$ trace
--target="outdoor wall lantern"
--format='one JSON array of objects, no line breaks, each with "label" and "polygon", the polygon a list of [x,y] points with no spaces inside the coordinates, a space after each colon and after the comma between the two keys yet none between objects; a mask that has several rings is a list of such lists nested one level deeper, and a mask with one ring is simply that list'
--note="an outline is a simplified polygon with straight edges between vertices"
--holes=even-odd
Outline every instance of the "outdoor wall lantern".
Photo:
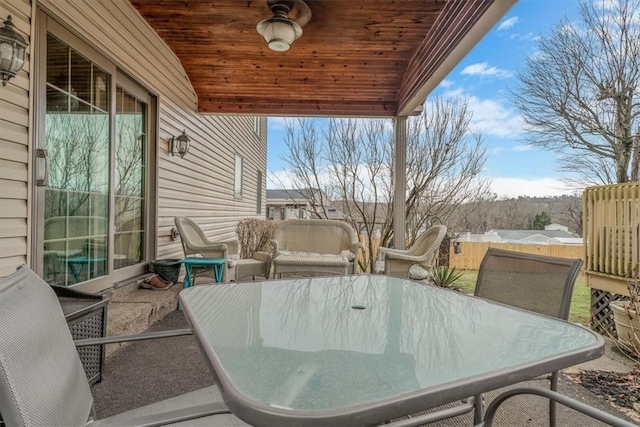
[{"label": "outdoor wall lantern", "polygon": [[462,250],[462,248],[460,242],[454,242],[454,254],[461,254]]},{"label": "outdoor wall lantern", "polygon": [[26,50],[28,44],[24,38],[14,30],[15,27],[12,21],[12,17],[9,15],[2,28],[0,28],[0,76],[4,87],[8,80],[13,77],[21,70],[24,63]]},{"label": "outdoor wall lantern", "polygon": [[170,145],[170,149],[172,156],[179,155],[182,159],[188,153],[190,146],[190,140],[186,134],[184,129],[182,135],[176,137],[172,137],[169,141]]},{"label": "outdoor wall lantern", "polygon": [[[289,50],[291,44],[302,36],[302,27],[308,22],[311,17],[311,11],[307,4],[301,0],[268,0],[267,3],[273,14],[273,16],[258,23],[256,27],[258,33],[263,36],[270,49],[276,51],[285,51]],[[290,19],[288,15],[295,7],[294,19]]]}]

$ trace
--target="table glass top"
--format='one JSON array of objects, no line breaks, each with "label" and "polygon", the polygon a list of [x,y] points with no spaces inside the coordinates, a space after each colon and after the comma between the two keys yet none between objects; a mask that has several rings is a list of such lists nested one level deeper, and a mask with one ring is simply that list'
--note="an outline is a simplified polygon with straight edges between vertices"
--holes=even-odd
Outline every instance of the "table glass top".
[{"label": "table glass top", "polygon": [[220,379],[248,399],[275,408],[302,411],[325,411],[378,401],[393,396],[465,381],[475,377],[504,373],[508,369],[536,364],[548,359],[601,345],[601,337],[579,326],[418,283],[380,275],[362,275],[331,278],[301,279],[220,285],[213,287],[196,287],[182,291],[181,298],[184,308]]}]

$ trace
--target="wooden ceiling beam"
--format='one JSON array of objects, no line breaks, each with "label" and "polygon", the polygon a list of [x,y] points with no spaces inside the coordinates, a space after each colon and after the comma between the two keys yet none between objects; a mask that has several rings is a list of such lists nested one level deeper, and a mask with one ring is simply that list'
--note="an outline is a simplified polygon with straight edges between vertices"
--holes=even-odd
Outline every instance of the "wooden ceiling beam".
[{"label": "wooden ceiling beam", "polygon": [[260,115],[280,117],[300,116],[319,117],[391,117],[398,106],[393,102],[384,103],[380,102],[338,102],[305,100],[295,101],[271,100],[209,99],[199,101],[199,112],[205,114]]}]

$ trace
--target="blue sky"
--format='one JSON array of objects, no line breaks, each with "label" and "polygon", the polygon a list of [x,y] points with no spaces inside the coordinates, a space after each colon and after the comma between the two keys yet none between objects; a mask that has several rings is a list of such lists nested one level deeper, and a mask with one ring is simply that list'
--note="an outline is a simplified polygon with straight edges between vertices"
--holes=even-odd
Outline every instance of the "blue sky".
[{"label": "blue sky", "polygon": [[[570,194],[560,180],[556,155],[527,145],[523,138],[522,121],[517,110],[512,103],[509,90],[517,85],[516,71],[524,69],[526,57],[536,54],[536,40],[542,36],[546,36],[566,15],[571,21],[578,16],[579,0],[519,0],[494,28],[490,31],[431,94],[446,97],[463,96],[469,99],[469,109],[473,114],[472,127],[483,132],[488,155],[482,176],[492,180],[492,190],[501,197],[526,195],[535,196]],[[287,149],[284,143],[284,121],[280,118],[269,118],[267,164],[268,176],[272,176],[286,167],[282,157],[287,155]],[[267,188],[277,188],[268,178]]]}]

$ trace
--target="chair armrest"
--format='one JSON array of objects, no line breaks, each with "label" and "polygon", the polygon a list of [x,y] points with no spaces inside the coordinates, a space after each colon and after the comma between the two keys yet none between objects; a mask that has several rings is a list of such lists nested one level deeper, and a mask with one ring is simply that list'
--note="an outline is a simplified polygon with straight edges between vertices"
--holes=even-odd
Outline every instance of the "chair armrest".
[{"label": "chair armrest", "polygon": [[98,420],[92,424],[97,426],[122,427],[150,427],[170,425],[200,418],[223,414],[232,414],[231,410],[221,401],[202,405],[172,410],[156,414],[150,414],[131,419],[115,420],[109,423],[109,419],[102,420]]},{"label": "chair armrest", "polygon": [[416,263],[423,263],[432,259],[433,257],[433,252],[428,252],[423,255],[418,256],[414,255],[410,255],[405,252],[398,252],[394,251],[392,252],[385,252],[385,260],[387,259],[398,260]]},{"label": "chair armrest", "polygon": [[279,243],[277,240],[273,239],[270,241],[273,249],[273,257],[274,257],[278,256],[279,252]]},{"label": "chair armrest", "polygon": [[226,244],[224,243],[217,243],[212,245],[204,246],[199,246],[188,244],[187,245],[188,249],[192,252],[203,252],[218,251],[222,251],[226,252],[228,248]]},{"label": "chair armrest", "polygon": [[219,242],[217,243],[224,244],[227,246],[227,253],[230,254],[239,254],[240,252],[239,244],[238,240],[230,240],[228,241]]},{"label": "chair armrest", "polygon": [[128,335],[108,337],[91,338],[74,341],[75,347],[81,347],[95,345],[101,345],[135,341],[148,340],[150,339],[165,338],[188,335],[192,335],[192,329],[175,329],[175,330],[152,332],[133,335]]},{"label": "chair armrest", "polygon": [[210,245],[203,246],[188,244],[187,245],[190,250],[197,251],[203,251],[205,252],[213,250],[226,251],[228,248],[226,244],[224,243],[217,242],[217,243]]},{"label": "chair armrest", "polygon": [[260,251],[258,251],[254,253],[253,258],[264,262],[270,262],[271,260],[271,256],[269,253]]},{"label": "chair armrest", "polygon": [[407,254],[410,252],[407,250],[402,250],[383,247],[379,247],[378,252],[378,259],[380,260],[384,260],[385,256],[390,253],[399,254]]},{"label": "chair armrest", "polygon": [[433,266],[426,264],[427,261],[431,261],[433,257],[433,252],[428,252],[422,256],[409,255],[404,251],[398,251],[396,250],[392,251],[386,250],[383,256],[384,264],[384,272],[389,275],[408,278],[410,277],[410,270],[413,265],[420,265],[425,268],[429,269]]},{"label": "chair armrest", "polygon": [[351,250],[357,257],[359,249],[360,250],[365,250],[365,246],[363,243],[359,242],[352,242],[351,246]]}]

